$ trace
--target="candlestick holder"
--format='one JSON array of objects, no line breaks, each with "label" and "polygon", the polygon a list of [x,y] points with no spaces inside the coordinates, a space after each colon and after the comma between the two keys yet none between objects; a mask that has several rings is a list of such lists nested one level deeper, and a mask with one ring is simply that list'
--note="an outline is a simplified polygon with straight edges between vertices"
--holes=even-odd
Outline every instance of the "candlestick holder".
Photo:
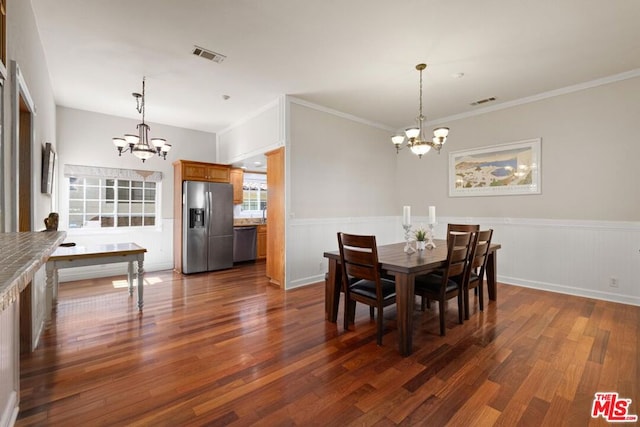
[{"label": "candlestick holder", "polygon": [[404,248],[404,252],[410,254],[415,252],[415,249],[412,248],[410,244],[410,239],[411,241],[410,235],[411,225],[409,224],[403,224],[403,227],[405,231],[405,241],[406,243]]},{"label": "candlestick holder", "polygon": [[434,235],[433,232],[434,224],[432,223],[427,225],[429,229],[427,233],[427,241],[426,245],[425,245],[427,249],[433,249],[437,248],[433,240]]}]

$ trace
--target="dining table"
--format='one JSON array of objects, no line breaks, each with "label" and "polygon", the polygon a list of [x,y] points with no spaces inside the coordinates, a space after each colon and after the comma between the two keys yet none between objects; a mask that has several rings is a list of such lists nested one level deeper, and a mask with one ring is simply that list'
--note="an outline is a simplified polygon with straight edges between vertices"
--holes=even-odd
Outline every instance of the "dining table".
[{"label": "dining table", "polygon": [[[378,258],[382,272],[394,277],[396,288],[396,303],[399,353],[404,356],[409,356],[412,352],[413,314],[415,299],[414,294],[415,280],[417,276],[429,273],[445,266],[447,255],[447,242],[443,240],[435,240],[435,248],[420,250],[410,253],[404,252],[405,242],[377,246]],[[328,259],[328,272],[325,282],[325,312],[326,318],[329,322],[336,323],[337,319],[339,300],[342,288],[342,270],[340,266],[340,257],[339,250],[324,252],[324,257]],[[497,250],[501,248],[500,243],[491,243],[486,268],[486,277],[489,299],[493,301],[497,300],[496,278]]]},{"label": "dining table", "polygon": [[[52,309],[57,303],[58,289],[59,285],[58,278],[58,269],[128,262],[127,277],[129,295],[133,296],[134,277],[137,281],[137,304],[139,312],[143,310],[144,258],[147,249],[131,242],[126,243],[112,243],[108,244],[96,243],[88,245],[72,245],[58,247],[49,258],[46,264],[46,301],[47,321],[51,321]],[[137,270],[134,265],[135,261],[137,265]]]}]

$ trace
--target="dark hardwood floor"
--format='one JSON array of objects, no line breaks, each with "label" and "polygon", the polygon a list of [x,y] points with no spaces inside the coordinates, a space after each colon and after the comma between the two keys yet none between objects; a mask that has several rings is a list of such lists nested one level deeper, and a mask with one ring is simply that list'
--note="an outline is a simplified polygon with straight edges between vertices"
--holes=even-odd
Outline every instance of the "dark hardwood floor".
[{"label": "dark hardwood floor", "polygon": [[134,301],[124,287],[125,277],[62,284],[53,324],[45,333],[37,350],[21,359],[21,399],[18,426],[131,425],[173,426],[194,425],[270,425],[283,426],[406,425],[451,426],[526,425],[607,425],[602,418],[590,419],[592,403],[595,392],[614,391],[631,400],[630,413],[640,415],[640,307],[606,302],[498,284],[499,301],[487,303],[483,314],[473,308],[470,321],[458,325],[455,301],[449,304],[446,337],[440,337],[436,304],[425,313],[415,311],[414,352],[408,359],[398,355],[394,306],[385,311],[387,331],[381,348],[375,345],[375,322],[369,319],[368,308],[359,304],[354,330],[345,333],[341,326],[325,322],[323,283],[285,292],[269,286],[264,276],[264,262],[220,272],[183,276],[168,271],[146,274],[144,314],[139,315]]}]

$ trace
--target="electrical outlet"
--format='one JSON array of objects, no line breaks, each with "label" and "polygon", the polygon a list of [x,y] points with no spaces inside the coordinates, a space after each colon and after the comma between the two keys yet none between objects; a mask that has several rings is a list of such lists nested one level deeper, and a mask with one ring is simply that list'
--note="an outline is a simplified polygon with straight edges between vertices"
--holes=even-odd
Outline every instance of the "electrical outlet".
[{"label": "electrical outlet", "polygon": [[611,277],[610,279],[609,286],[611,287],[618,288],[618,279],[615,277]]}]

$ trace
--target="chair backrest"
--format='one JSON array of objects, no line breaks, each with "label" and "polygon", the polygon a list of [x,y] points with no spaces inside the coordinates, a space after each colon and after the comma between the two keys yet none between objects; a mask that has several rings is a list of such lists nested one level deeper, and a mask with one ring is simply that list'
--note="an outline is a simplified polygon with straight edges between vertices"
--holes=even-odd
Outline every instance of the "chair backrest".
[{"label": "chair backrest", "polygon": [[346,293],[349,287],[349,277],[368,280],[375,281],[376,285],[376,292],[379,299],[382,299],[380,276],[377,248],[375,236],[365,235],[356,235],[339,232],[337,234],[340,254],[340,258],[342,269],[343,287]]},{"label": "chair backrest", "polygon": [[472,271],[477,271],[477,268],[481,268],[479,275],[484,276],[484,269],[487,261],[493,230],[489,228],[489,230],[480,231],[473,233],[472,238],[471,246],[469,254],[469,261],[463,276],[463,286],[468,287]]},{"label": "chair backrest", "polygon": [[470,254],[473,236],[473,234],[468,232],[461,232],[457,233],[448,233],[447,256],[443,278],[443,283],[446,283],[449,278],[458,276],[463,277],[466,272]]},{"label": "chair backrest", "polygon": [[491,242],[493,231],[492,229],[480,231],[476,233],[475,244],[472,250],[470,257],[470,268],[472,269],[484,267],[486,265],[486,261],[488,257],[489,249]]},{"label": "chair backrest", "polygon": [[481,225],[477,224],[453,224],[449,223],[447,227],[447,236],[452,232],[466,232],[471,233],[479,231]]}]

